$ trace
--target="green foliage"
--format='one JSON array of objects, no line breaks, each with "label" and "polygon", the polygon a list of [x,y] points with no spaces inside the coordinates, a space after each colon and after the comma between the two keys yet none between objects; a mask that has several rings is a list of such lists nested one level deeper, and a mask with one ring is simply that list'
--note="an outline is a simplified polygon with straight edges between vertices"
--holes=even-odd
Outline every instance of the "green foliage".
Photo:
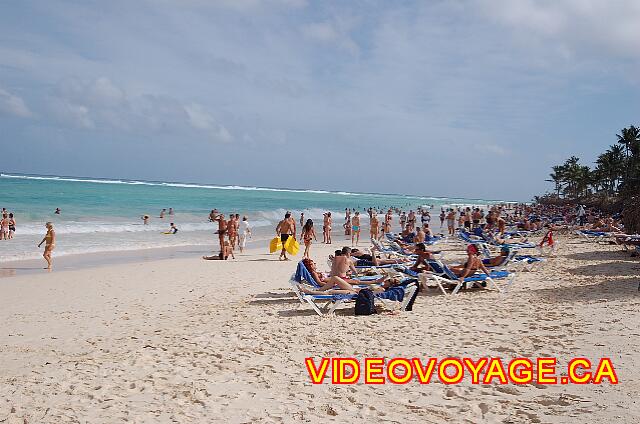
[{"label": "green foliage", "polygon": [[560,165],[553,166],[549,181],[554,183],[556,196],[576,201],[595,194],[614,197],[623,193],[624,189],[636,185],[640,180],[640,129],[634,126],[621,130],[617,136],[617,144],[612,145],[597,158],[594,169],[581,164],[579,157],[573,156]]},{"label": "green foliage", "polygon": [[640,128],[631,126],[621,130],[617,137],[617,144],[611,145],[605,152],[598,156],[593,169],[588,166],[582,165],[578,157],[572,156],[560,165],[553,166],[549,181],[554,183],[555,198],[571,201],[580,201],[597,196],[602,199],[611,198],[621,202],[624,206],[625,227],[627,231],[640,232]]}]

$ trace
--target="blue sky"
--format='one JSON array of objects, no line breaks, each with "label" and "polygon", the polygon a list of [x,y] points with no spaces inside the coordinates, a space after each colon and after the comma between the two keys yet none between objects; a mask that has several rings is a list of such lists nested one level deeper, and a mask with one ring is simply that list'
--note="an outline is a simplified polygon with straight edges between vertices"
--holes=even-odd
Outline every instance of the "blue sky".
[{"label": "blue sky", "polygon": [[551,187],[546,182],[550,166],[575,153],[588,164],[612,142],[620,128],[640,122],[640,2],[629,0],[595,1],[490,0],[448,1],[175,0],[133,1],[35,1],[3,2],[0,6],[0,117],[1,171],[303,188],[527,200]]}]

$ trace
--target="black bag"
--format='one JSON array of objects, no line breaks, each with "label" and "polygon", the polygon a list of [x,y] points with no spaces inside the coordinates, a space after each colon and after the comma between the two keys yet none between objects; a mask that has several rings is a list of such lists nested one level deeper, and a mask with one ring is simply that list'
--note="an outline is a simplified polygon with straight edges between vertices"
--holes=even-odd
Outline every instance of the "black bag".
[{"label": "black bag", "polygon": [[356,299],[355,306],[355,315],[371,315],[377,313],[374,303],[374,296],[373,292],[369,288],[360,290]]}]

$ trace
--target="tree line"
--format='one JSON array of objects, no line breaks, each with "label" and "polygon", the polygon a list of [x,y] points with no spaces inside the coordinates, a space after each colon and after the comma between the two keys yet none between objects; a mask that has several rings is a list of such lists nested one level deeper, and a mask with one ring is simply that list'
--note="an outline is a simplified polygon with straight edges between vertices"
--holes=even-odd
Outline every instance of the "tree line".
[{"label": "tree line", "polygon": [[581,164],[579,157],[571,156],[562,164],[553,166],[549,181],[554,184],[554,193],[544,197],[578,202],[616,205],[625,214],[625,224],[635,231],[640,231],[640,128],[633,125],[622,129],[616,136],[616,143],[611,145],[608,149],[597,157],[594,167]]},{"label": "tree line", "polygon": [[598,156],[594,168],[581,164],[578,157],[572,156],[560,165],[553,166],[549,181],[554,183],[555,187],[554,191],[556,196],[573,200],[580,200],[593,195],[602,195],[612,197],[619,195],[632,184],[637,182],[640,175],[640,128],[631,126],[621,130],[617,136],[617,143],[612,145],[603,153]]}]

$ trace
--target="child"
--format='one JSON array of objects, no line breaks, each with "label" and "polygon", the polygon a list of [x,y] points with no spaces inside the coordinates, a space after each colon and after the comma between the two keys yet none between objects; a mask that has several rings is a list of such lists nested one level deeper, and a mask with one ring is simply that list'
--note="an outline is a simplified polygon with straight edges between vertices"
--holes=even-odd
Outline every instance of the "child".
[{"label": "child", "polygon": [[313,227],[313,221],[310,219],[308,219],[302,229],[301,237],[302,237],[305,246],[305,250],[303,255],[303,259],[305,258],[309,258],[309,251],[311,244],[312,237],[317,242],[315,231]]}]

